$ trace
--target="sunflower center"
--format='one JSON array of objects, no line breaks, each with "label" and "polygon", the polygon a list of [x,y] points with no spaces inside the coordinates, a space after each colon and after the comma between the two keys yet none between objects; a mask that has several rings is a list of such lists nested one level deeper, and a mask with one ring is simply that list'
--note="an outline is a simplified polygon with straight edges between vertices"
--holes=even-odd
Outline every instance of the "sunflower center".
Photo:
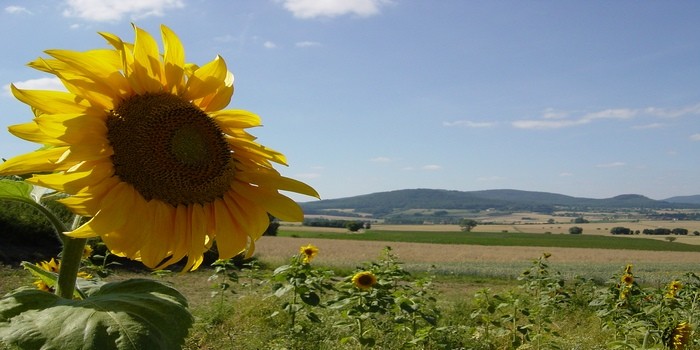
[{"label": "sunflower center", "polygon": [[204,112],[190,103],[174,95],[166,93],[154,93],[134,96],[122,102],[107,118],[107,137],[113,149],[112,161],[115,169],[115,173],[121,180],[131,184],[146,200],[157,199],[175,205],[211,202],[220,197],[229,190],[234,177],[234,168],[230,150],[222,132],[213,120]]},{"label": "sunflower center", "polygon": [[362,286],[372,286],[373,282],[373,279],[371,275],[366,274],[364,275],[359,276],[358,281],[358,283]]}]

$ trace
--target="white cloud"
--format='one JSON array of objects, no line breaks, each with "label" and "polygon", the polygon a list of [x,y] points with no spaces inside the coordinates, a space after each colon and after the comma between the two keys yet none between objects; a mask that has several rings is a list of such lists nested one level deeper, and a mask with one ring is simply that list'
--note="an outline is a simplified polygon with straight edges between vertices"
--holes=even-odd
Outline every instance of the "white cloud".
[{"label": "white cloud", "polygon": [[607,168],[622,167],[627,165],[626,163],[617,161],[619,162],[604,163],[598,164],[595,166],[598,168]]},{"label": "white cloud", "polygon": [[496,125],[496,123],[492,122],[475,122],[467,120],[456,120],[458,121],[453,121],[449,122],[447,121],[443,122],[443,126],[450,127],[457,127],[478,128],[483,128],[492,127]]},{"label": "white cloud", "polygon": [[372,162],[381,163],[385,163],[393,161],[392,160],[392,159],[387,157],[381,156],[376,157],[369,160]]},{"label": "white cloud", "polygon": [[649,123],[651,124],[638,125],[631,127],[634,129],[656,129],[661,128],[665,125],[661,123]]},{"label": "white cloud", "polygon": [[[14,84],[17,88],[21,89],[34,90],[53,90],[66,91],[66,89],[59,79],[55,77],[51,78],[44,78],[32,79],[24,81],[16,82]],[[3,87],[4,93],[7,96],[12,96],[9,84]]]},{"label": "white cloud", "polygon": [[[679,108],[664,108],[650,107],[637,109],[627,108],[622,108],[608,109],[592,112],[576,117],[570,117],[570,113],[548,109],[544,111],[542,116],[538,119],[527,119],[514,121],[511,125],[516,128],[523,129],[554,129],[584,125],[601,120],[626,120],[633,119],[640,116],[647,116],[663,118],[674,118],[692,115],[700,115],[700,104]],[[653,128],[658,128],[663,124],[655,123],[645,125],[635,126],[636,129]]]},{"label": "white cloud", "polygon": [[441,170],[442,168],[442,166],[433,164],[428,164],[430,165],[425,165],[420,168],[423,170],[430,171],[434,171]]},{"label": "white cloud", "polygon": [[13,14],[31,14],[31,12],[24,7],[20,6],[8,6],[4,9],[6,13]]},{"label": "white cloud", "polygon": [[377,15],[380,11],[380,7],[393,3],[389,0],[281,0],[285,8],[298,18],[307,19],[319,17],[335,17],[349,14],[353,14],[362,17],[367,17]]},{"label": "white cloud", "polygon": [[558,175],[561,177],[569,177],[574,175],[573,173],[567,172],[563,172]]},{"label": "white cloud", "polygon": [[184,8],[184,0],[66,0],[67,9],[63,11],[63,15],[67,17],[76,17],[86,20],[99,22],[108,21],[116,21],[121,20],[123,16],[128,16],[133,19],[138,19],[153,16],[163,17],[166,10]]},{"label": "white cloud", "polygon": [[263,44],[264,47],[268,49],[273,49],[277,48],[277,45],[273,42],[269,41],[265,41]]},{"label": "white cloud", "polygon": [[691,140],[696,141],[700,141],[700,133],[697,133],[690,136],[690,138]]},{"label": "white cloud", "polygon": [[300,48],[317,47],[322,45],[318,42],[312,41],[301,41],[301,42],[294,43],[296,47]]}]

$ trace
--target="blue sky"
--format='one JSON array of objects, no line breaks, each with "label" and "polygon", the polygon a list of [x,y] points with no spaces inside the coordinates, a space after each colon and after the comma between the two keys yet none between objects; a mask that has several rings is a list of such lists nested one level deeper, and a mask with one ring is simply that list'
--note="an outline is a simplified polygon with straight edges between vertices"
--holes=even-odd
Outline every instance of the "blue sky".
[{"label": "blue sky", "polygon": [[[0,36],[4,49],[0,59],[0,126],[29,122],[32,112],[8,93],[10,82],[26,88],[60,89],[50,77],[25,66],[49,48],[80,50],[108,47],[97,31],[113,32],[129,42],[133,40],[132,22],[157,36],[161,22],[177,32],[186,47],[187,61],[202,64],[221,54],[235,76],[236,92],[229,108],[247,109],[262,115],[264,127],[252,130],[262,144],[287,154],[290,166],[277,168],[285,175],[305,181],[316,188],[324,199],[409,188],[434,188],[464,191],[507,188],[600,198],[635,192],[656,199],[700,193],[700,1],[563,1],[367,0],[108,0],[16,1],[1,0]],[[0,131],[0,157],[6,158],[33,150],[37,145],[19,140],[4,130]]]}]

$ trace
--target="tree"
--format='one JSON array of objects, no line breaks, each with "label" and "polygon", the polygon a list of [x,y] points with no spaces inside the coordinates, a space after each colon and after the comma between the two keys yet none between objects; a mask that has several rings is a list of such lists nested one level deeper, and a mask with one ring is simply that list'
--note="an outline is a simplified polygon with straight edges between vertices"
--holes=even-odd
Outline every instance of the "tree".
[{"label": "tree", "polygon": [[632,233],[631,229],[624,227],[612,227],[614,228],[610,229],[610,233],[614,235],[628,235],[632,234]]},{"label": "tree", "polygon": [[686,235],[688,234],[688,230],[683,228],[674,228],[672,231],[673,234],[676,235]]},{"label": "tree", "polygon": [[569,234],[582,234],[583,232],[583,228],[577,226],[573,226],[569,228]]},{"label": "tree", "polygon": [[355,221],[348,221],[345,225],[345,226],[348,230],[352,232],[356,232],[363,228],[364,227],[364,223]]},{"label": "tree", "polygon": [[472,229],[478,225],[478,222],[472,219],[463,218],[460,222],[459,225],[460,226],[462,231],[466,232],[470,232]]},{"label": "tree", "polygon": [[573,222],[577,224],[584,223],[589,223],[589,221],[581,216],[582,217],[578,217],[574,219],[573,218]]}]

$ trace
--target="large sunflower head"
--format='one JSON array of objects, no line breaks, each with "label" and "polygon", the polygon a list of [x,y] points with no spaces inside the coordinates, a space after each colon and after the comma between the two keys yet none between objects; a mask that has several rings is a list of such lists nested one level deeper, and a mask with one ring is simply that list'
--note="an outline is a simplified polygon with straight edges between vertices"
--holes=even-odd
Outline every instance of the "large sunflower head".
[{"label": "large sunflower head", "polygon": [[93,218],[67,235],[82,238],[100,236],[113,253],[141,261],[151,268],[162,268],[187,257],[186,270],[198,268],[204,252],[216,242],[220,258],[230,258],[245,250],[252,254],[253,242],[262,235],[269,223],[268,213],[286,221],[302,221],[303,213],[295,202],[279,193],[281,189],[317,197],[317,192],[304,183],[282,176],[273,168],[272,163],[287,164],[282,154],[261,145],[245,130],[260,125],[260,117],[248,111],[225,109],[233,93],[233,77],[221,56],[201,66],[186,62],[183,47],[178,37],[167,27],[161,26],[163,53],[149,33],[135,26],[135,41],[129,43],[110,33],[100,33],[112,48],[86,51],[48,50],[48,58],[40,58],[30,63],[30,67],[58,76],[68,92],[23,90],[11,87],[14,96],[31,107],[35,115],[33,122],[10,127],[10,132],[21,138],[45,145],[41,150],[13,158],[0,165],[0,174],[35,174],[29,182],[70,194],[63,202],[76,214]]}]

